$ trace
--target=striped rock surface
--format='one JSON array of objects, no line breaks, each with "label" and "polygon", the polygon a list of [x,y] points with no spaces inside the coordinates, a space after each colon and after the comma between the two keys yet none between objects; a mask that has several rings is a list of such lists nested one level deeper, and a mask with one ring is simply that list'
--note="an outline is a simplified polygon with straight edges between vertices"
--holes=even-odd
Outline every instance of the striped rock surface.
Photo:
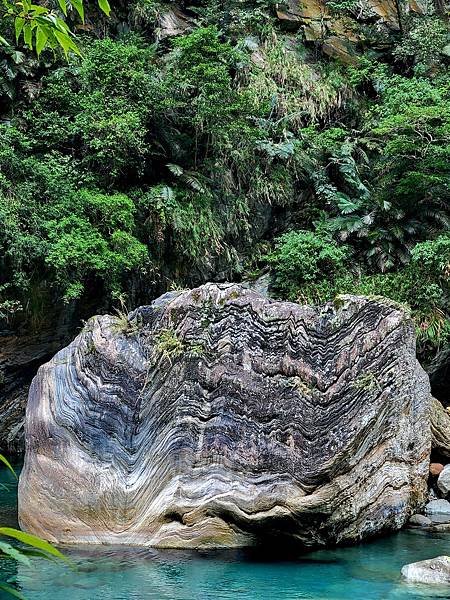
[{"label": "striped rock surface", "polygon": [[169,294],[123,317],[98,316],[91,319],[76,340],[40,369],[31,386],[26,421],[26,459],[19,486],[19,513],[21,526],[28,531],[58,542],[133,544],[163,547],[228,547],[289,540],[307,546],[356,541],[376,533],[398,529],[425,501],[431,440],[429,380],[415,358],[414,328],[408,316],[397,306],[382,300],[344,296],[336,303],[317,308],[277,302],[236,285],[207,284],[195,290]]}]

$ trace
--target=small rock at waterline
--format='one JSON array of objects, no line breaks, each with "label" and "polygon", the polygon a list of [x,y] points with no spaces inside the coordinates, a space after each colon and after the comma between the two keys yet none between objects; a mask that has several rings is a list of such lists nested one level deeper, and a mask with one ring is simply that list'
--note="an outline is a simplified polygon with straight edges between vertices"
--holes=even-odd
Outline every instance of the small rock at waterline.
[{"label": "small rock at waterline", "polygon": [[438,476],[443,471],[444,467],[445,466],[440,463],[430,463],[429,471],[431,476]]},{"label": "small rock at waterline", "polygon": [[425,506],[425,515],[431,519],[433,523],[441,523],[450,522],[450,504],[447,500],[441,499],[433,500]]},{"label": "small rock at waterline", "polygon": [[445,466],[441,473],[439,475],[437,482],[437,486],[439,490],[443,495],[447,496],[450,492],[450,464]]},{"label": "small rock at waterline", "polygon": [[408,525],[414,527],[428,527],[432,525],[432,520],[429,518],[423,515],[417,514],[413,514],[415,515],[412,515],[408,522]]},{"label": "small rock at waterline", "polygon": [[428,584],[446,584],[450,585],[450,557],[446,556],[440,556],[435,558],[409,564],[402,567],[401,572],[403,578],[410,582]]},{"label": "small rock at waterline", "polygon": [[450,523],[433,523],[431,527],[427,529],[433,533],[450,533]]}]

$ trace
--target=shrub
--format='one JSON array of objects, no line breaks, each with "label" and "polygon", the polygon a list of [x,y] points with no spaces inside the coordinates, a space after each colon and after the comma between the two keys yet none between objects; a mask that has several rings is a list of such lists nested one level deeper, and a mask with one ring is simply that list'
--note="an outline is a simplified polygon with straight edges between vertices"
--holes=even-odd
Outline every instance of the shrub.
[{"label": "shrub", "polygon": [[344,246],[340,247],[331,239],[325,236],[308,231],[299,231],[292,231],[283,235],[278,239],[274,252],[269,256],[268,261],[272,268],[273,275],[272,284],[275,291],[290,299],[295,299],[302,287],[319,283],[322,278],[331,281],[344,271],[348,255],[348,249]]}]

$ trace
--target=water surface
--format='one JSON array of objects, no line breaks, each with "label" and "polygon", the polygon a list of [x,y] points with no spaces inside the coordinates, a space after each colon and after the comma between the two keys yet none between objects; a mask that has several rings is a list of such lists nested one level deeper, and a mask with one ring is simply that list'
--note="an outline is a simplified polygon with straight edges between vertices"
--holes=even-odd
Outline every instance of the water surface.
[{"label": "water surface", "polygon": [[[210,551],[206,552],[176,551],[113,547],[70,548],[64,551],[73,559],[76,566],[75,571],[43,560],[36,560],[30,568],[7,561],[0,562],[0,578],[15,584],[30,600],[314,600],[391,600],[443,598],[450,599],[450,589],[407,585],[400,580],[400,569],[405,563],[450,553],[450,534],[426,535],[416,531],[406,531],[392,536],[354,547],[315,551],[300,555],[285,555],[280,551]],[[0,523],[13,525],[16,521],[16,491],[13,485],[8,491],[0,490]],[[0,473],[1,481],[13,483],[12,478],[3,469]],[[12,599],[0,593],[0,600]]]}]

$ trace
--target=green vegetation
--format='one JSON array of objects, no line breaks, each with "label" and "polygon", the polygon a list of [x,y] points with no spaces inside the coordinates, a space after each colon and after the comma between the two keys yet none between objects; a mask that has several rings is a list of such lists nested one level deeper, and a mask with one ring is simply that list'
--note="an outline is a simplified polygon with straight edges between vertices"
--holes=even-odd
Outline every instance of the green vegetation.
[{"label": "green vegetation", "polygon": [[435,239],[416,244],[411,252],[411,258],[407,266],[384,274],[364,272],[355,262],[355,258],[341,246],[317,233],[298,231],[281,236],[274,251],[267,259],[274,273],[273,282],[275,291],[282,297],[305,303],[323,303],[342,293],[372,296],[384,296],[411,308],[417,329],[419,350],[424,355],[429,354],[450,341],[450,321],[448,316],[450,309],[449,283],[450,267],[450,235],[441,235]]},{"label": "green vegetation", "polygon": [[[353,1],[327,3],[332,18],[365,42],[355,44],[351,62],[341,62],[320,51],[321,37],[314,41],[282,25],[270,0],[183,3],[184,25],[171,36],[164,32],[162,16],[174,7],[165,1],[136,0],[114,3],[110,20],[101,19],[98,4],[50,3],[44,7],[79,35],[65,48],[69,61],[55,51],[50,33],[44,46],[40,37],[38,55],[27,48],[22,35],[2,49],[0,81],[2,119],[0,127],[0,315],[12,328],[18,321],[38,324],[47,307],[56,303],[111,308],[124,300],[131,307],[175,286],[190,287],[212,278],[238,280],[269,265],[274,290],[280,297],[322,303],[343,292],[380,295],[410,306],[420,335],[420,351],[429,356],[449,340],[449,274],[450,88],[448,84],[448,28],[445,16],[435,8],[422,15],[401,15],[401,33],[361,23]],[[16,39],[12,15],[2,20],[1,34],[8,40]]]},{"label": "green vegetation", "polygon": [[161,330],[158,334],[155,345],[155,349],[156,355],[160,355],[171,364],[173,360],[182,355],[185,350],[185,345],[173,328],[167,328]]},{"label": "green vegetation", "polygon": [[319,284],[325,280],[331,289],[338,279],[346,274],[347,260],[349,253],[347,247],[338,245],[331,237],[322,235],[309,231],[292,231],[281,236],[278,241],[274,252],[269,256],[268,260],[273,269],[273,288],[283,297],[295,300],[303,287],[310,287]]}]

